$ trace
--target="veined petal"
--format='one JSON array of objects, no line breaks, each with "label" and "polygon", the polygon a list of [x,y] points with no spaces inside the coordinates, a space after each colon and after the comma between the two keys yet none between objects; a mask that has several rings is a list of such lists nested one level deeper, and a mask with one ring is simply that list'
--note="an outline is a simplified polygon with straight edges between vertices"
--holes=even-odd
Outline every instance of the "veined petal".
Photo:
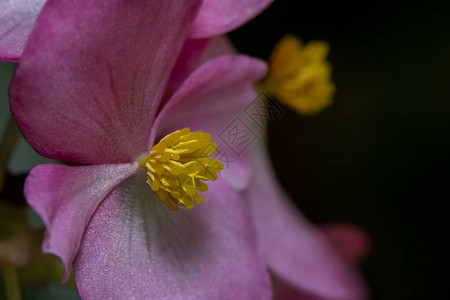
[{"label": "veined petal", "polygon": [[33,28],[35,22],[46,0],[4,0],[0,2],[0,60],[5,61],[18,62],[25,46],[27,40]]},{"label": "veined petal", "polygon": [[115,186],[133,174],[138,168],[137,164],[103,165],[72,167],[61,165],[39,165],[32,170],[26,180],[24,193],[28,202],[44,220],[47,229],[42,251],[57,255],[62,259],[65,270],[63,281],[68,279],[71,264],[78,251],[85,229],[96,208]]},{"label": "veined petal", "polygon": [[87,229],[78,255],[74,264],[74,274],[80,296],[84,299],[257,299],[270,299],[270,283],[262,263],[256,254],[256,246],[248,213],[242,201],[225,182],[215,182],[210,185],[208,192],[204,193],[205,203],[191,210],[181,209],[175,212],[168,209],[147,186],[144,172],[130,178],[114,190],[97,209]]},{"label": "veined petal", "polygon": [[306,294],[326,299],[343,299],[348,300],[365,299],[364,285],[353,267],[344,263],[320,231],[307,222],[304,218],[290,202],[289,199],[279,186],[270,166],[268,157],[264,150],[263,145],[257,145],[253,150],[252,154],[254,170],[254,175],[248,189],[244,194],[248,201],[251,213],[255,224],[261,252],[269,267],[275,274]]},{"label": "veined petal", "polygon": [[174,1],[158,0],[117,0],[107,1],[95,0],[91,1],[49,0],[40,15],[22,56],[10,90],[11,107],[20,128],[28,142],[41,154],[51,158],[89,164],[129,162],[147,150],[147,141],[152,121],[161,100],[169,75],[184,42],[188,28],[196,14],[199,4],[197,0]]},{"label": "veined petal", "polygon": [[198,15],[192,26],[190,36],[192,38],[202,38],[211,37],[226,33],[239,27],[253,18],[269,6],[269,4],[274,0],[204,0]]},{"label": "veined petal", "polygon": [[248,161],[244,154],[236,155],[220,136],[225,129],[240,113],[244,114],[244,108],[254,100],[256,96],[252,83],[263,77],[266,71],[266,64],[259,60],[240,55],[225,55],[214,59],[209,60],[195,70],[184,82],[159,113],[152,129],[152,135],[151,142],[169,133],[188,126],[192,131],[199,130],[210,133],[213,141],[218,144],[217,154],[223,153],[224,169],[221,173],[233,183],[241,188],[248,183],[249,176]]}]

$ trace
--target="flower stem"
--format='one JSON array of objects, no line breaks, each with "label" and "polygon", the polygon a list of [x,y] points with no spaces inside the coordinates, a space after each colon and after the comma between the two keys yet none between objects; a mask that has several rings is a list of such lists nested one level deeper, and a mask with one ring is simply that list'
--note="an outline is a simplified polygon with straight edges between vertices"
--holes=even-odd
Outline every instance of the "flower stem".
[{"label": "flower stem", "polygon": [[7,164],[11,155],[15,145],[19,137],[20,132],[14,119],[12,116],[10,116],[0,144],[0,191],[2,191],[6,174]]},{"label": "flower stem", "polygon": [[3,271],[5,280],[6,298],[8,300],[21,300],[21,294],[19,286],[18,275],[16,268],[8,264],[4,264],[3,267]]}]

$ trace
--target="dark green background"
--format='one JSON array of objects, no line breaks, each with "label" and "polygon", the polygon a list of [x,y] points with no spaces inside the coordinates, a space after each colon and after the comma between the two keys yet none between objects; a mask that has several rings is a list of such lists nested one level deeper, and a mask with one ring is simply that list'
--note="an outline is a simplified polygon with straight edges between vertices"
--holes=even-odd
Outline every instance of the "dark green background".
[{"label": "dark green background", "polygon": [[302,117],[287,109],[283,117],[269,122],[269,134],[270,150],[277,174],[285,188],[305,214],[315,222],[345,221],[360,225],[367,230],[373,240],[374,248],[371,255],[362,265],[363,273],[370,286],[372,299],[447,299],[449,288],[448,262],[449,248],[446,241],[449,236],[449,208],[450,92],[450,10],[448,5],[429,2],[414,3],[405,1],[350,4],[279,0],[255,20],[230,35],[240,52],[267,59],[274,44],[286,33],[293,33],[305,40],[322,39],[330,42],[331,50],[329,58],[333,66],[333,77],[337,87],[335,102],[331,107],[314,117]]}]

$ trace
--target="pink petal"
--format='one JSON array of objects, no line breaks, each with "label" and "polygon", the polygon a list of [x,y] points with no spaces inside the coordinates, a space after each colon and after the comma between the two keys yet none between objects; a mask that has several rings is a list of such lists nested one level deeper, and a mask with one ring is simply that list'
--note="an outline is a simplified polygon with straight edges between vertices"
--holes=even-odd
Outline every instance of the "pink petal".
[{"label": "pink petal", "polygon": [[155,121],[150,142],[156,142],[166,134],[185,127],[210,133],[213,141],[218,144],[218,153],[221,157],[222,162],[228,162],[226,167],[221,173],[236,187],[242,188],[248,183],[249,175],[249,167],[247,158],[243,155],[238,155],[231,150],[219,136],[226,128],[239,114],[243,114],[244,108],[254,100],[257,95],[251,85],[266,73],[266,64],[259,60],[240,55],[226,55],[221,57],[207,61],[192,73],[163,108]]},{"label": "pink petal", "polygon": [[177,60],[170,76],[163,100],[162,104],[164,105],[173,95],[175,92],[189,75],[194,70],[199,66],[199,62],[203,52],[205,48],[209,43],[209,39],[187,39]]},{"label": "pink petal", "polygon": [[205,194],[205,203],[198,205],[191,210],[183,209],[171,211],[158,199],[145,182],[145,174],[139,172],[113,191],[97,210],[86,231],[79,253],[74,264],[74,274],[80,296],[84,299],[258,299],[270,299],[270,282],[262,262],[258,259],[253,232],[248,213],[242,201],[225,182],[214,182]]},{"label": "pink petal", "polygon": [[137,165],[133,164],[70,167],[62,165],[53,165],[49,164],[36,166],[30,173],[26,180],[25,187],[25,195],[29,203],[43,219],[47,227],[46,235],[43,246],[43,251],[57,255],[62,259],[65,269],[63,281],[68,279],[71,264],[78,251],[85,229],[92,215],[97,207],[113,188],[136,171]]},{"label": "pink petal", "polygon": [[27,40],[32,30],[37,17],[45,2],[45,0],[4,0],[0,2],[0,60],[5,61],[18,62],[25,46]]},{"label": "pink petal", "polygon": [[264,146],[260,147],[255,147],[253,152],[254,176],[249,188],[245,193],[256,228],[261,252],[271,270],[277,275],[305,293],[323,298],[353,300],[354,299],[365,299],[364,285],[352,267],[346,266],[319,230],[315,228],[308,222],[304,218],[290,202],[287,196],[278,185],[276,179],[270,166],[268,157],[264,151]]},{"label": "pink petal", "polygon": [[356,226],[348,224],[332,223],[328,224],[324,224],[320,225],[320,229],[325,235],[336,250],[345,261],[349,263],[355,264],[361,261],[369,254],[371,247],[370,238],[364,230]]},{"label": "pink petal", "polygon": [[211,39],[188,39],[185,43],[174,67],[167,86],[163,101],[163,105],[172,97],[174,93],[193,71],[203,63],[211,59],[227,54],[232,54],[236,53],[230,41],[224,36],[219,36]]},{"label": "pink petal", "polygon": [[200,59],[199,65],[213,58],[217,58],[223,55],[232,54],[238,53],[234,47],[229,39],[225,36],[218,36],[209,40],[209,41],[204,50]]},{"label": "pink petal", "polygon": [[199,13],[192,26],[190,36],[192,38],[202,38],[211,37],[226,33],[237,28],[250,20],[267,8],[273,0],[204,0]]},{"label": "pink petal", "polygon": [[28,142],[41,154],[51,158],[89,164],[128,162],[147,151],[148,134],[172,68],[184,42],[188,28],[199,6],[197,0],[176,1],[156,0],[72,1],[68,0],[54,1],[50,0],[42,11],[22,57],[11,87],[11,107],[21,130]]},{"label": "pink petal", "polygon": [[[272,276],[272,283],[274,296],[274,300],[340,300],[335,298],[321,298],[313,295],[309,295],[298,289],[281,279],[276,277],[277,276]],[[344,300],[346,299],[341,299]]]}]

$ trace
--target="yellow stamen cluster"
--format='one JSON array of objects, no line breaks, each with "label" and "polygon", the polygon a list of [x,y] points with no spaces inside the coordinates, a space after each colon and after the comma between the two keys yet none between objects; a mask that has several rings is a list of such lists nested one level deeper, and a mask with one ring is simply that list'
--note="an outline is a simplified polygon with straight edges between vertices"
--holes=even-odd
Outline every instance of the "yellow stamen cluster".
[{"label": "yellow stamen cluster", "polygon": [[313,41],[303,46],[301,40],[296,37],[291,35],[286,35],[276,46],[269,60],[269,70],[267,75],[259,85],[260,89],[273,96],[283,103],[293,108],[300,114],[313,114],[318,112],[328,106],[332,101],[332,97],[335,91],[335,87],[331,80],[331,65],[325,60],[329,50],[327,42]]},{"label": "yellow stamen cluster", "polygon": [[215,180],[218,178],[217,173],[222,170],[223,164],[213,157],[208,157],[215,153],[217,147],[216,143],[210,141],[211,137],[210,134],[199,131],[191,132],[189,128],[185,128],[174,132],[166,136],[157,144],[153,147],[149,155],[140,164],[147,169],[147,182],[162,202],[163,202],[172,210],[177,210],[181,204],[189,209],[194,208],[194,203],[203,203],[204,199],[198,192],[207,192],[208,186],[202,181]]}]

